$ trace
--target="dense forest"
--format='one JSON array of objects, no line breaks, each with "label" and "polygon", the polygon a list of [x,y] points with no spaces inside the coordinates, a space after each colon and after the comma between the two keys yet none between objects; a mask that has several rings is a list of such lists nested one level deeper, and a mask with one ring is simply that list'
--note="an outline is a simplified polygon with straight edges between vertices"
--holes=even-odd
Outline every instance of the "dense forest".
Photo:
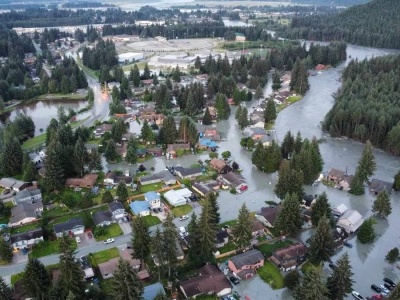
[{"label": "dense forest", "polygon": [[360,45],[385,48],[400,48],[400,1],[396,0],[375,0],[366,4],[352,7],[341,13],[333,15],[317,14],[305,17],[297,17],[293,18],[290,27],[280,30],[279,34],[288,38],[327,41],[346,41],[346,42]]},{"label": "dense forest", "polygon": [[82,60],[83,64],[88,67],[94,70],[100,70],[101,67],[106,67],[111,68],[117,64],[118,64],[117,55],[114,43],[110,40],[104,41],[101,39],[99,39],[97,45],[92,49],[86,47],[83,49]]},{"label": "dense forest", "polygon": [[363,4],[370,2],[372,0],[328,0],[330,1],[324,0],[297,0],[294,2],[304,4],[324,5],[328,5],[347,6],[351,6]]},{"label": "dense forest", "polygon": [[400,85],[399,81],[400,75],[400,55],[391,55],[358,62],[353,60],[343,72],[343,86],[339,91],[336,98],[336,103],[326,117],[323,126],[333,136],[346,136],[363,142],[370,140],[373,145],[377,146],[397,155],[400,155]]}]

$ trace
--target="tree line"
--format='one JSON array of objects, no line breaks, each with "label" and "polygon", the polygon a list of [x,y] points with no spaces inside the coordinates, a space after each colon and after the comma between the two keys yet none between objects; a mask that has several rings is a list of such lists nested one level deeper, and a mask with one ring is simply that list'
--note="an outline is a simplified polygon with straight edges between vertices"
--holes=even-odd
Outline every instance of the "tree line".
[{"label": "tree line", "polygon": [[323,125],[323,129],[327,131],[333,136],[346,136],[364,142],[368,140],[374,145],[384,149],[396,155],[400,155],[400,124],[398,121],[400,117],[400,110],[398,106],[398,97],[400,90],[398,79],[400,75],[400,55],[389,55],[368,60],[358,61],[351,61],[343,73],[343,84],[336,96],[335,104],[326,116]]},{"label": "tree line", "polygon": [[400,27],[400,20],[398,17],[400,13],[400,3],[396,0],[375,0],[365,4],[354,6],[340,13],[331,15],[327,14],[313,14],[309,16],[301,17],[294,17],[289,27],[285,27],[278,31],[278,35],[293,39],[302,39],[324,41],[345,41],[349,43],[366,46],[385,48],[400,48],[400,40],[398,34]]},{"label": "tree line", "polygon": [[84,47],[82,55],[82,60],[83,64],[91,69],[95,70],[99,70],[102,68],[106,68],[110,69],[118,64],[117,54],[114,43],[110,40],[105,40],[99,39],[97,44],[93,49],[87,48],[89,47]]}]

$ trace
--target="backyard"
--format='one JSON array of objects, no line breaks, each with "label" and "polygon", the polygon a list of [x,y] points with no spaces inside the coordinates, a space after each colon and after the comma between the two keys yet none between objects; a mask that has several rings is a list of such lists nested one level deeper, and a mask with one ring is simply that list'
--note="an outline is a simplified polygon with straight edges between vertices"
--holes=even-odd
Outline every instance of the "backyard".
[{"label": "backyard", "polygon": [[265,261],[264,266],[258,269],[257,272],[258,274],[264,282],[268,283],[273,289],[280,289],[284,287],[284,284],[283,277],[280,272],[278,268],[272,263],[268,261]]},{"label": "backyard", "polygon": [[144,218],[146,221],[149,227],[156,225],[161,223],[160,219],[158,217],[149,215],[150,216],[145,216]]},{"label": "backyard", "polygon": [[256,246],[257,249],[265,255],[265,257],[270,257],[272,254],[272,252],[290,245],[294,242],[287,240],[283,241],[278,241],[274,243],[267,243],[260,245]]}]

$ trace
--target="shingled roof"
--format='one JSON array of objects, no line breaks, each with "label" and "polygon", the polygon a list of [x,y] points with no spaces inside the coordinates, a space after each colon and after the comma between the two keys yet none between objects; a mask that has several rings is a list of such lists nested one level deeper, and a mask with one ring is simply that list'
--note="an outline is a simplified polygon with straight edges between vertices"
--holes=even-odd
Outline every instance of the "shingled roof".
[{"label": "shingled roof", "polygon": [[256,264],[257,263],[265,259],[262,253],[255,249],[251,249],[253,250],[250,250],[235,256],[230,259],[237,269],[241,269],[243,266]]}]

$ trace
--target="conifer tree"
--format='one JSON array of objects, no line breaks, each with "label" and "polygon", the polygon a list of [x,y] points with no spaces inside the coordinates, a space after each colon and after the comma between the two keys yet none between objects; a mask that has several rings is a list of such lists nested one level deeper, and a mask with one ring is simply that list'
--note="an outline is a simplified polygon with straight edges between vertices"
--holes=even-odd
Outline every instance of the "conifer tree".
[{"label": "conifer tree", "polygon": [[125,156],[125,161],[129,163],[130,164],[135,164],[137,161],[137,154],[136,152],[138,148],[138,146],[136,142],[133,138],[130,138],[128,141],[126,157]]},{"label": "conifer tree", "polygon": [[357,166],[353,181],[351,187],[350,193],[357,195],[360,195],[364,193],[364,188],[361,188],[366,181],[368,181],[369,177],[373,175],[373,174],[376,169],[376,164],[374,155],[372,145],[369,140],[367,140],[364,149]]},{"label": "conifer tree", "polygon": [[327,278],[327,287],[329,291],[330,299],[333,300],[343,300],[351,293],[354,281],[352,278],[353,274],[349,259],[348,253],[346,252],[337,260],[336,265],[338,267],[333,270],[331,275]]},{"label": "conifer tree", "polygon": [[177,247],[176,242],[178,238],[178,233],[176,225],[173,222],[173,218],[171,214],[169,214],[166,219],[162,224],[163,229],[162,240],[163,248],[165,255],[165,261],[167,262],[168,268],[168,278],[170,278],[171,274],[171,267],[177,260]]},{"label": "conifer tree", "polygon": [[207,195],[207,197],[206,201],[208,201],[210,205],[210,208],[213,214],[213,218],[212,222],[217,225],[218,223],[219,225],[220,220],[219,205],[217,199],[217,194],[215,193],[211,193]]},{"label": "conifer tree", "polygon": [[400,252],[398,248],[396,247],[389,251],[385,257],[385,261],[390,264],[392,265],[398,261],[400,260]]},{"label": "conifer tree", "polygon": [[301,169],[300,171],[291,169],[289,163],[286,161],[282,161],[279,171],[279,179],[274,191],[277,196],[282,199],[289,193],[293,193],[298,195],[303,195],[303,175]]},{"label": "conifer tree", "polygon": [[106,190],[108,191],[105,191],[102,197],[102,203],[109,203],[113,202],[114,199],[111,193],[109,192],[111,191]]},{"label": "conifer tree", "polygon": [[370,219],[366,219],[363,224],[359,227],[357,234],[357,237],[360,242],[364,244],[368,244],[373,242],[376,236],[374,229],[374,227],[373,225],[377,222],[372,218],[368,218]]},{"label": "conifer tree", "polygon": [[259,85],[258,85],[255,91],[254,97],[256,98],[254,99],[259,99],[263,98],[263,90],[261,86]]},{"label": "conifer tree", "polygon": [[116,146],[114,140],[112,140],[112,139],[108,141],[104,154],[104,155],[107,160],[108,161],[112,162],[116,161],[118,155],[116,150]]},{"label": "conifer tree", "polygon": [[176,127],[175,121],[173,117],[174,116],[169,116],[164,120],[163,125],[164,144],[172,144],[176,142],[178,135],[178,133]]},{"label": "conifer tree", "polygon": [[393,188],[395,191],[399,191],[400,189],[400,169],[396,174],[394,178],[394,181]]},{"label": "conifer tree", "polygon": [[264,152],[265,157],[264,158],[263,171],[267,173],[273,173],[279,170],[280,163],[282,158],[281,155],[281,151],[279,145],[273,140],[266,148]]},{"label": "conifer tree", "polygon": [[102,170],[103,167],[102,166],[101,155],[97,149],[92,149],[88,156],[88,162],[87,167],[89,171],[97,170],[98,171]]},{"label": "conifer tree", "polygon": [[229,118],[230,114],[230,108],[225,95],[220,93],[219,92],[216,96],[216,104],[215,104],[217,112],[218,118],[220,120],[226,120]]},{"label": "conifer tree", "polygon": [[[261,142],[259,142],[256,147],[252,155],[252,164],[256,166],[258,170],[264,171],[265,163],[264,159],[265,157],[265,151],[266,151]],[[252,141],[252,138],[249,138],[249,140],[251,139]]]},{"label": "conifer tree", "polygon": [[395,300],[400,299],[400,283],[397,283],[396,287],[393,289],[389,295],[389,296],[388,300]]},{"label": "conifer tree", "polygon": [[240,111],[240,113],[238,117],[238,123],[239,127],[241,130],[248,126],[249,124],[248,115],[248,111],[246,107],[243,107]]},{"label": "conifer tree", "polygon": [[158,227],[157,227],[154,235],[151,240],[151,244],[152,254],[153,255],[157,258],[158,262],[157,268],[158,270],[158,278],[159,282],[161,280],[161,276],[164,275],[165,271],[165,263],[166,265],[165,259],[166,255],[164,247],[164,238],[162,233]]},{"label": "conifer tree", "polygon": [[36,180],[38,173],[36,168],[33,162],[32,161],[28,161],[24,166],[23,171],[23,175],[22,180],[26,182],[31,182],[35,180]]},{"label": "conifer tree", "polygon": [[2,277],[0,277],[0,299],[5,300],[12,300],[13,298],[13,294],[11,290],[8,285],[7,285]]},{"label": "conifer tree", "polygon": [[124,181],[120,181],[117,187],[116,195],[118,196],[120,201],[125,201],[128,197],[128,190],[125,182]]},{"label": "conifer tree", "polygon": [[83,141],[81,138],[78,138],[74,149],[74,153],[73,154],[74,158],[73,162],[75,167],[75,171],[79,174],[80,177],[83,177],[85,166],[88,160],[88,155],[87,150]]},{"label": "conifer tree", "polygon": [[205,201],[202,211],[198,220],[197,225],[199,229],[196,233],[197,242],[199,259],[204,263],[208,261],[211,261],[213,257],[212,252],[215,247],[215,242],[217,230],[217,226],[213,221],[215,220],[215,216],[210,204],[209,201]]},{"label": "conifer tree", "polygon": [[20,143],[16,137],[13,138],[12,138],[7,142],[6,142],[2,156],[2,170],[5,175],[13,176],[18,174],[21,173],[22,167],[23,158],[23,154],[22,149]]},{"label": "conifer tree", "polygon": [[294,138],[291,133],[291,131],[288,131],[285,135],[285,136],[282,142],[281,147],[282,157],[285,159],[289,158],[289,157],[294,151],[294,142],[295,144]]},{"label": "conifer tree", "polygon": [[275,102],[271,99],[270,98],[267,102],[264,112],[264,116],[265,128],[267,127],[267,124],[275,120],[277,115]]},{"label": "conifer tree", "polygon": [[151,238],[150,236],[149,227],[147,221],[142,217],[138,217],[133,219],[132,224],[132,242],[134,253],[134,257],[141,260],[142,265],[144,264],[144,260],[147,258],[150,253]]},{"label": "conifer tree", "polygon": [[296,300],[328,300],[332,299],[327,295],[329,295],[329,291],[322,279],[323,278],[321,269],[315,268],[309,272],[305,274],[305,275],[301,280],[299,285],[295,289],[293,295]]},{"label": "conifer tree", "polygon": [[379,193],[376,199],[373,204],[372,211],[373,212],[384,218],[388,217],[391,214],[392,210],[391,204],[390,202],[389,195],[386,190],[385,188],[383,191]]},{"label": "conifer tree", "polygon": [[309,250],[310,260],[314,265],[318,265],[322,262],[329,261],[334,252],[334,243],[332,231],[330,224],[330,220],[324,216],[319,220],[316,231],[312,237],[311,236],[310,246]]},{"label": "conifer tree", "polygon": [[10,244],[5,241],[3,237],[0,237],[0,259],[8,263],[11,263],[13,259],[13,249],[10,245]]},{"label": "conifer tree", "polygon": [[143,294],[143,284],[139,279],[136,273],[129,262],[120,258],[118,264],[118,269],[114,272],[112,280],[112,289],[113,299],[118,300],[134,300],[141,299]]},{"label": "conifer tree", "polygon": [[144,141],[148,142],[153,140],[154,139],[154,135],[152,130],[147,120],[145,120],[141,129],[141,139]]},{"label": "conifer tree", "polygon": [[325,217],[330,220],[331,218],[331,207],[328,201],[327,195],[324,191],[322,194],[317,197],[315,202],[313,206],[312,207],[312,213],[313,211],[311,218],[312,224],[317,227],[319,220],[323,217]]},{"label": "conifer tree", "polygon": [[275,227],[279,229],[282,234],[288,234],[292,236],[297,234],[301,228],[303,221],[300,210],[299,203],[299,199],[297,194],[290,194],[288,193],[283,201],[281,210],[278,212],[276,220]]},{"label": "conifer tree", "polygon": [[212,119],[211,115],[209,111],[209,108],[207,107],[204,114],[203,119],[202,121],[203,125],[211,125],[212,123]]},{"label": "conifer tree", "polygon": [[197,107],[195,99],[193,94],[192,91],[189,91],[186,101],[185,113],[190,116],[195,115],[197,112]]},{"label": "conifer tree", "polygon": [[139,87],[140,85],[140,72],[138,67],[137,64],[134,64],[133,69],[131,69],[130,74],[130,81],[131,79],[134,87]]},{"label": "conifer tree", "polygon": [[307,91],[309,87],[308,80],[308,75],[307,70],[303,62],[298,59],[297,59],[293,67],[291,78],[290,86],[293,91],[302,95]]},{"label": "conifer tree", "polygon": [[253,219],[245,203],[244,202],[239,211],[238,217],[238,221],[233,228],[233,232],[232,232],[235,239],[235,241],[239,248],[241,248],[249,245],[250,241],[252,237],[252,225]]},{"label": "conifer tree", "polygon": [[63,170],[59,158],[58,151],[60,145],[56,136],[53,137],[49,144],[47,148],[45,160],[44,159],[45,165],[45,177],[44,175],[45,188],[49,191],[53,191],[58,189],[62,186],[63,176]]},{"label": "conifer tree", "polygon": [[36,299],[43,300],[47,299],[47,295],[49,288],[51,284],[51,280],[49,275],[45,267],[38,259],[34,258],[29,258],[28,262],[25,267],[22,280],[23,286],[24,291],[26,296],[32,297]]},{"label": "conifer tree", "polygon": [[92,106],[94,102],[94,93],[92,88],[88,88],[87,101],[88,99],[89,106]]},{"label": "conifer tree", "polygon": [[253,139],[252,138],[248,138],[247,141],[246,146],[249,151],[252,151],[255,145],[255,143]]}]

